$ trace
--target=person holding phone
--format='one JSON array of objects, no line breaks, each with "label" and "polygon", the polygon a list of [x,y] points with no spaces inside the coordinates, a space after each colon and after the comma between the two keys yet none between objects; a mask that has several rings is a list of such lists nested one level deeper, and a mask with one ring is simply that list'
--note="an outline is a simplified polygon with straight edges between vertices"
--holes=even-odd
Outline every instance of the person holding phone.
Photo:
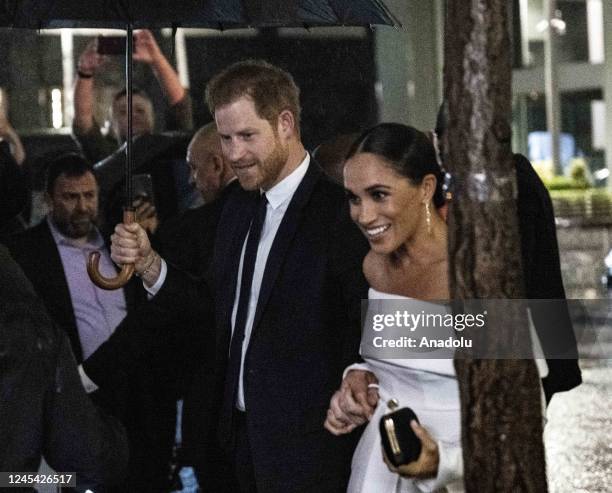
[{"label": "person holding phone", "polygon": [[[127,96],[125,88],[115,94],[110,111],[111,127],[112,133],[103,135],[100,123],[95,120],[95,79],[111,56],[118,51],[112,49],[117,43],[103,43],[98,38],[91,41],[79,58],[77,68],[77,77],[74,92],[74,109],[73,134],[81,146],[86,157],[93,162],[98,162],[114,152],[121,143],[125,141],[127,133]],[[161,87],[170,107],[167,117],[167,130],[191,130],[193,125],[191,99],[187,91],[181,84],[177,73],[162,52],[150,30],[135,31],[133,60],[150,65]],[[152,102],[142,90],[135,89],[132,94],[133,122],[134,135],[153,134],[155,118]]]}]

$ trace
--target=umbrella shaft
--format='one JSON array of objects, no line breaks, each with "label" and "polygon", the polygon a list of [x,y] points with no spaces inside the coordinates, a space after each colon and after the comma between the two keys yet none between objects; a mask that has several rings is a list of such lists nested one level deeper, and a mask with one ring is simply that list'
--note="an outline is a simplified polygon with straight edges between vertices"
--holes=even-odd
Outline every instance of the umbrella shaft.
[{"label": "umbrella shaft", "polygon": [[129,210],[132,206],[133,198],[132,175],[132,164],[133,160],[132,153],[133,129],[132,85],[133,46],[133,31],[131,23],[128,23],[126,37],[126,61],[125,65],[126,73],[126,88],[127,110],[127,129],[126,152],[125,194],[126,200],[125,207]]}]

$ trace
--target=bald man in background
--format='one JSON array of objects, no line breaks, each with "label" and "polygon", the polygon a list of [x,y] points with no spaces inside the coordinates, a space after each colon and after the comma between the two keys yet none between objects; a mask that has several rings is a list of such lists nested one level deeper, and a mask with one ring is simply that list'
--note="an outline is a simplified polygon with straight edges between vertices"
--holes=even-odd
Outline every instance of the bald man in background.
[{"label": "bald man in background", "polygon": [[175,265],[197,276],[204,275],[211,257],[217,223],[226,198],[234,187],[239,186],[234,173],[229,164],[223,157],[220,143],[214,122],[201,127],[194,135],[187,149],[187,162],[190,168],[190,179],[195,185],[204,200],[204,205],[187,211],[180,216],[163,224],[153,242]]},{"label": "bald man in background", "polygon": [[190,168],[190,177],[204,200],[205,204],[209,204],[218,199],[226,186],[236,178],[233,171],[222,155],[220,143],[215,124],[212,122],[198,129],[187,148],[187,162]]}]

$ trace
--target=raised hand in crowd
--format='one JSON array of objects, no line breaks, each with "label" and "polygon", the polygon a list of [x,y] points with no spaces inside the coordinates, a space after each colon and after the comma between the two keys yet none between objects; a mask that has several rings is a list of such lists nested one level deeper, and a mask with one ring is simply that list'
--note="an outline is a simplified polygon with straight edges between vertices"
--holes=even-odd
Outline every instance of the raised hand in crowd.
[{"label": "raised hand in crowd", "polygon": [[11,154],[16,162],[20,167],[23,163],[26,156],[25,150],[19,137],[6,116],[0,112],[0,140],[3,140],[7,142],[9,146]]},{"label": "raised hand in crowd", "polygon": [[174,105],[185,98],[186,94],[186,90],[181,84],[176,72],[164,55],[150,30],[139,30],[134,33],[135,42],[133,60],[150,65],[164,92],[170,105]]},{"label": "raised hand in crowd", "polygon": [[102,55],[97,52],[98,44],[98,39],[96,38],[89,42],[84,50],[79,57],[77,67],[78,72],[86,76],[94,76],[100,67],[107,63],[110,58],[106,55]]},{"label": "raised hand in crowd", "polygon": [[74,99],[74,114],[73,127],[76,134],[85,134],[92,131],[95,125],[94,116],[95,99],[94,90],[94,77],[99,70],[110,58],[105,55],[100,55],[97,51],[98,43],[97,38],[90,41],[79,57],[77,67],[77,78],[75,86]]}]

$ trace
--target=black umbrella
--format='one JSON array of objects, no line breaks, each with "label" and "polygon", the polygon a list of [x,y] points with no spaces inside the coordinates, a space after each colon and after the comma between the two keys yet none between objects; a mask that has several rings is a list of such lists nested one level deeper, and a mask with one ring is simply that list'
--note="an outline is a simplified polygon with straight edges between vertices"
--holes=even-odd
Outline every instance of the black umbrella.
[{"label": "black umbrella", "polygon": [[135,28],[192,27],[223,29],[239,28],[337,26],[364,26],[378,24],[400,26],[381,0],[176,0],[165,2],[153,2],[145,0],[4,0],[0,2],[0,26],[35,29],[46,28],[65,28],[88,27],[125,29],[128,24]]},{"label": "black umbrella", "polygon": [[[390,25],[398,27],[399,23],[392,15],[381,0],[174,0],[170,2],[153,2],[145,0],[0,0],[0,27],[36,29],[47,28],[117,28],[126,30],[126,79],[128,118],[126,158],[124,223],[134,222],[132,203],[132,67],[133,42],[132,33],[134,28],[194,27],[222,29],[280,27],[353,26]],[[94,283],[104,289],[116,289],[124,285],[134,273],[134,265],[125,265],[116,278],[105,278],[99,272],[98,265],[100,254],[96,251],[90,255],[88,262],[88,272]]]}]

